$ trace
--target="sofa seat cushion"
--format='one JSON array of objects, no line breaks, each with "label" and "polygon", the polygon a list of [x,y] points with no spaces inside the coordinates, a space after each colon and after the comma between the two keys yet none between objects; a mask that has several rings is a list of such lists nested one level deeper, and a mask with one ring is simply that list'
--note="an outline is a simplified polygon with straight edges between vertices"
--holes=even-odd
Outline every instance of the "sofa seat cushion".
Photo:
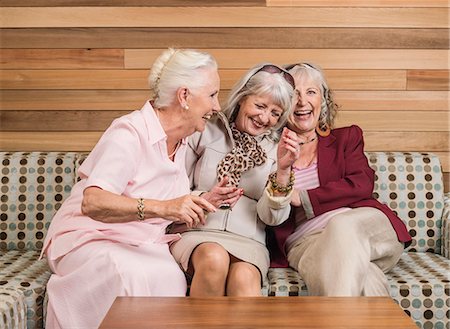
[{"label": "sofa seat cushion", "polygon": [[0,329],[26,329],[26,308],[25,297],[22,292],[14,288],[8,287],[0,287]]},{"label": "sofa seat cushion", "polygon": [[268,274],[268,296],[308,296],[307,288],[304,282],[301,278],[297,271],[295,271],[291,268],[270,268]]},{"label": "sofa seat cushion", "polygon": [[[8,251],[0,251],[0,289],[15,289],[23,295],[26,306],[27,328],[43,328],[43,305],[46,286],[51,274],[50,270],[45,259],[39,260],[40,251],[31,251],[12,250]],[[0,294],[0,301],[3,301],[3,296]]]},{"label": "sofa seat cushion", "polygon": [[450,296],[450,261],[442,256],[431,253],[404,253],[396,267],[387,274],[390,286],[390,293],[393,298],[417,324],[421,328],[448,328],[449,318]]}]

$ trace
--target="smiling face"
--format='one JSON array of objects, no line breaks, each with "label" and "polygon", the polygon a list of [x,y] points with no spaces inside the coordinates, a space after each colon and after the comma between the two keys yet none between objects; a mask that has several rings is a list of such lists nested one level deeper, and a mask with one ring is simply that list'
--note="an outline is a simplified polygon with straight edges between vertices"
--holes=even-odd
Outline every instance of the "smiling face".
[{"label": "smiling face", "polygon": [[319,120],[321,109],[322,98],[320,86],[313,80],[305,74],[294,75],[296,87],[296,102],[294,99],[294,105],[293,110],[288,119],[288,128],[289,128],[299,134],[309,136],[315,129]]},{"label": "smiling face", "polygon": [[217,70],[213,69],[205,69],[201,74],[205,74],[205,81],[208,81],[206,85],[194,90],[188,90],[188,94],[186,99],[186,103],[189,107],[189,109],[183,111],[184,119],[187,126],[191,126],[194,131],[202,132],[205,128],[206,123],[211,117],[215,113],[221,110],[218,98],[220,87],[220,79]]},{"label": "smiling face", "polygon": [[253,136],[257,136],[268,131],[268,130],[276,125],[283,113],[283,109],[279,105],[274,103],[271,97],[267,95],[248,95],[239,102],[240,107],[235,121],[236,127],[239,130]]}]

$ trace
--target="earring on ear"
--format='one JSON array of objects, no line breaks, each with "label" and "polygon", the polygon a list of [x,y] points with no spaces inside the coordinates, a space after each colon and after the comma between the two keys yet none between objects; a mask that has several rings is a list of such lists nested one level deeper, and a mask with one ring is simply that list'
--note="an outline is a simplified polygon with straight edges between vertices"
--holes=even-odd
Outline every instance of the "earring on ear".
[{"label": "earring on ear", "polygon": [[189,107],[186,103],[183,107],[184,110],[189,110]]},{"label": "earring on ear", "polygon": [[323,137],[327,137],[330,134],[331,130],[328,124],[325,124],[327,123],[320,125],[322,124],[318,123],[315,130],[316,130],[317,134]]}]

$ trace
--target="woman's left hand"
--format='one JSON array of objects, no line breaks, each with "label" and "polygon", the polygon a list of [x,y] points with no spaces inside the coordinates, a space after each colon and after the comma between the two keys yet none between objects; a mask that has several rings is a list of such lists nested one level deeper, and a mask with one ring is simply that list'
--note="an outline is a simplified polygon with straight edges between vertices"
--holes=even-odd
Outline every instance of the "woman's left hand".
[{"label": "woman's left hand", "polygon": [[282,132],[282,134],[278,145],[277,156],[277,161],[278,169],[285,170],[289,170],[295,161],[299,158],[300,154],[299,140],[297,134],[289,129],[285,127]]},{"label": "woman's left hand", "polygon": [[226,204],[231,208],[236,204],[239,199],[243,194],[243,189],[232,186],[228,186],[229,181],[228,177],[224,177],[221,181],[214,186],[211,190],[202,194],[201,197],[205,199],[217,208],[220,208],[221,205]]}]

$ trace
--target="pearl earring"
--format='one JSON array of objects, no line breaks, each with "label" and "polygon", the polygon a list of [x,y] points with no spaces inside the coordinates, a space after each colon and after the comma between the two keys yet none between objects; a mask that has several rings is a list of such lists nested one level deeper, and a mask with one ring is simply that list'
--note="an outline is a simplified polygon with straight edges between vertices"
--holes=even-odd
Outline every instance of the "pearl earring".
[{"label": "pearl earring", "polygon": [[189,110],[189,106],[187,104],[183,106],[184,111],[185,110]]}]

